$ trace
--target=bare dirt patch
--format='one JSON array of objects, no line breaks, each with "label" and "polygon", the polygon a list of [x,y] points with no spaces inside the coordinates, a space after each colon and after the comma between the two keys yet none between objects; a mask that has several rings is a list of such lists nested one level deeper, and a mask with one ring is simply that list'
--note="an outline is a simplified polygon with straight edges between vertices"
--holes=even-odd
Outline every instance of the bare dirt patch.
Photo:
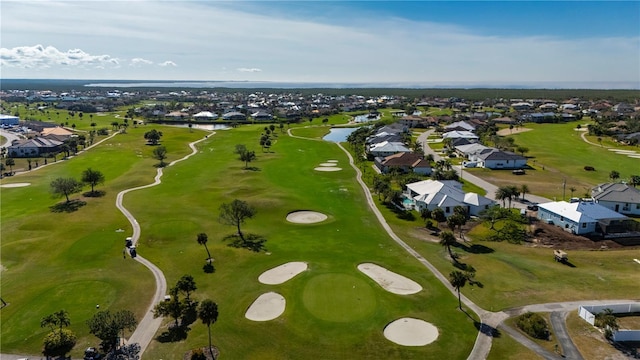
[{"label": "bare dirt patch", "polygon": [[534,218],[529,228],[530,233],[532,234],[531,243],[534,246],[543,246],[556,249],[571,250],[598,250],[609,249],[632,248],[640,248],[638,245],[627,245],[627,241],[623,239],[619,240],[596,240],[583,236],[576,235],[565,231],[560,227],[540,221]]},{"label": "bare dirt patch", "polygon": [[534,129],[528,128],[512,128],[514,129],[504,128],[506,129],[502,129],[497,132],[497,135],[502,136],[508,136],[508,135],[520,133],[530,131]]}]

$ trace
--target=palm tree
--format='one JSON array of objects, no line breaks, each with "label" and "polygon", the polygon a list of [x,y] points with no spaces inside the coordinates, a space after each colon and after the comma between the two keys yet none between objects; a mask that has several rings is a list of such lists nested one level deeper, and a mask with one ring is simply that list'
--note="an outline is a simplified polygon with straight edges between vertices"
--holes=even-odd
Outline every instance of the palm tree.
[{"label": "palm tree", "polygon": [[456,271],[451,272],[449,276],[450,278],[450,284],[457,290],[460,310],[462,310],[461,304],[461,300],[460,289],[465,286],[467,282],[469,279],[468,274],[465,273],[461,271],[456,270]]},{"label": "palm tree", "polygon": [[58,311],[53,314],[57,320],[57,324],[61,330],[63,326],[68,326],[72,323],[70,323],[70,319],[66,310],[62,310]]},{"label": "palm tree", "polygon": [[502,206],[505,207],[505,200],[508,198],[510,198],[510,194],[507,188],[505,187],[499,187],[495,194],[496,201],[497,200],[503,201],[502,202]]},{"label": "palm tree", "polygon": [[640,185],[640,175],[632,175],[630,176],[629,185],[630,185],[634,187],[634,188],[638,185]]},{"label": "palm tree", "polygon": [[205,233],[201,233],[197,235],[197,240],[198,244],[203,245],[204,245],[208,255],[207,261],[211,259],[211,256],[207,246],[208,238],[207,234]]},{"label": "palm tree", "polygon": [[213,357],[210,326],[216,322],[218,317],[218,307],[216,303],[211,300],[207,299],[202,301],[199,308],[198,316],[201,320],[203,324],[207,325],[208,329],[209,345],[209,350],[212,357]]},{"label": "palm tree", "polygon": [[13,169],[12,169],[15,164],[15,160],[12,158],[7,158],[5,161],[5,165],[9,167],[10,168],[10,172],[13,173]]},{"label": "palm tree", "polygon": [[454,257],[451,251],[451,246],[456,244],[458,242],[457,241],[453,232],[449,231],[445,231],[440,234],[441,241],[440,239],[440,245],[446,247],[449,254],[452,259],[454,259]]},{"label": "palm tree", "polygon": [[615,181],[620,178],[620,173],[617,171],[616,170],[612,170],[609,175],[609,179],[610,177],[611,181]]},{"label": "palm tree", "polygon": [[529,189],[527,184],[522,184],[520,187],[520,192],[522,195],[522,199],[524,202],[525,198],[525,194],[529,192]]}]

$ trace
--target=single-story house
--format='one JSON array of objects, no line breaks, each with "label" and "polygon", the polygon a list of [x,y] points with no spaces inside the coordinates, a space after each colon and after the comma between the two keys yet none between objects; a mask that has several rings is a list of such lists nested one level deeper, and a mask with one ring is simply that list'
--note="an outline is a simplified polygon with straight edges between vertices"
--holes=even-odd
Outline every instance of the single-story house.
[{"label": "single-story house", "polygon": [[254,120],[259,121],[269,121],[273,119],[273,117],[270,113],[263,111],[258,111],[256,112],[251,114],[251,116]]},{"label": "single-story house", "polygon": [[18,125],[20,120],[19,117],[15,116],[0,114],[0,125]]},{"label": "single-story house", "polygon": [[398,153],[404,152],[408,153],[413,151],[400,142],[393,142],[385,141],[383,142],[374,144],[369,147],[368,152],[371,156],[376,157],[384,157]]},{"label": "single-story house", "polygon": [[483,151],[490,149],[492,149],[479,143],[470,143],[472,144],[467,144],[455,146],[455,151],[461,156],[465,158],[470,159],[471,155],[477,154]]},{"label": "single-story house", "polygon": [[50,135],[57,137],[55,138],[60,138],[67,139],[73,135],[73,132],[63,128],[59,126],[54,127],[45,128],[40,132],[40,136],[49,138]]},{"label": "single-story house", "polygon": [[246,120],[246,115],[240,112],[234,111],[230,111],[232,112],[228,112],[222,115],[222,119],[225,120]]},{"label": "single-story house", "polygon": [[205,120],[203,121],[210,120],[214,120],[218,118],[218,115],[209,111],[202,111],[193,115],[193,118],[197,120]]},{"label": "single-story house", "polygon": [[592,188],[591,193],[595,202],[609,209],[622,214],[632,215],[636,215],[640,216],[640,190],[637,189],[626,184],[618,183],[605,183]]},{"label": "single-story house", "polygon": [[23,140],[14,140],[10,146],[6,149],[10,157],[19,157],[23,158],[39,156],[46,153],[56,153],[61,151],[63,143],[64,142],[40,137],[35,137],[35,138]]},{"label": "single-story house", "polygon": [[470,156],[469,160],[477,163],[477,166],[492,169],[521,169],[527,166],[527,158],[523,156],[514,153],[492,148],[482,150]]},{"label": "single-story house", "polygon": [[570,203],[562,201],[539,204],[539,209],[537,214],[537,218],[548,223],[558,226],[569,232],[582,235],[599,233],[604,234],[611,232],[615,232],[622,228],[625,221],[629,220],[629,218],[594,202],[579,201]]},{"label": "single-story house", "polygon": [[444,212],[446,217],[452,215],[456,206],[462,206],[467,210],[467,214],[476,216],[483,210],[495,205],[494,201],[483,196],[473,193],[465,193],[462,189],[462,184],[453,180],[440,181],[432,180],[426,180],[408,184],[404,196],[413,202],[413,207],[419,211],[426,209],[433,210],[440,207]]},{"label": "single-story house", "polygon": [[403,152],[382,158],[383,157],[377,157],[374,162],[376,167],[383,173],[388,173],[393,168],[400,169],[402,172],[407,173],[412,172],[425,175],[431,175],[432,169],[428,161],[424,160],[423,156],[415,153],[409,153]]},{"label": "single-story house", "polygon": [[454,130],[461,131],[467,131],[471,132],[475,131],[475,126],[472,125],[464,121],[459,121],[448,125],[444,127],[445,131],[449,132],[450,131],[456,131]]},{"label": "single-story house", "polygon": [[459,138],[473,139],[477,140],[479,137],[472,132],[470,131],[463,131],[453,130],[455,131],[450,131],[445,133],[442,135],[443,139],[450,138],[454,139]]}]

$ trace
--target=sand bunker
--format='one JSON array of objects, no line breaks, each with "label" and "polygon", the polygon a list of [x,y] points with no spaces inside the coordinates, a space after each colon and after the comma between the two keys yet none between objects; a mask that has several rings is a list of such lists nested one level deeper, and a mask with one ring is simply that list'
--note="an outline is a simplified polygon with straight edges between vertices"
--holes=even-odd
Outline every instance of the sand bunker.
[{"label": "sand bunker", "polygon": [[327,162],[332,163],[338,163],[338,160],[327,160]]},{"label": "sand bunker", "polygon": [[326,215],[318,212],[312,211],[297,211],[291,213],[287,216],[286,220],[293,223],[308,224],[321,222],[327,219],[329,217]]},{"label": "sand bunker", "polygon": [[332,162],[325,162],[327,163],[323,163],[319,164],[319,166],[324,167],[332,167],[337,166],[337,164]]},{"label": "sand bunker", "polygon": [[289,262],[274,268],[266,271],[259,276],[258,281],[261,283],[271,285],[281,284],[291,279],[302,272],[308,269],[308,265],[304,262]]},{"label": "sand bunker", "polygon": [[255,321],[267,321],[272,320],[280,316],[285,311],[286,302],[283,296],[274,292],[270,292],[261,295],[256,299],[248,309],[245,315],[247,319]]},{"label": "sand bunker", "polygon": [[29,186],[32,184],[28,183],[13,183],[11,184],[4,184],[0,185],[0,187],[6,188],[23,187]]},{"label": "sand bunker", "polygon": [[358,265],[358,269],[377,283],[386,290],[392,293],[402,295],[414,294],[422,290],[422,287],[416,282],[401,275],[397,274],[375,264],[369,263],[363,263]]},{"label": "sand bunker", "polygon": [[419,319],[411,318],[401,318],[388,324],[383,331],[385,337],[389,340],[397,344],[405,346],[424,346],[436,340],[439,334],[437,328],[428,322]]},{"label": "sand bunker", "polygon": [[314,168],[314,170],[319,171],[330,172],[335,171],[339,171],[343,169],[335,166],[321,166],[319,167]]}]

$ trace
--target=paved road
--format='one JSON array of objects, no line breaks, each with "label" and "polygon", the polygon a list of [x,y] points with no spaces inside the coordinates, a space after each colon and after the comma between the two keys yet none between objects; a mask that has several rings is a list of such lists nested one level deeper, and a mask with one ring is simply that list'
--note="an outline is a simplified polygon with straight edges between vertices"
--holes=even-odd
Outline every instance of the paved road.
[{"label": "paved road", "polygon": [[566,326],[566,318],[569,313],[568,311],[555,311],[550,314],[551,325],[556,338],[561,350],[561,354],[565,357],[571,359],[580,360],[584,360],[581,354],[575,345],[572,341],[568,333]]}]

